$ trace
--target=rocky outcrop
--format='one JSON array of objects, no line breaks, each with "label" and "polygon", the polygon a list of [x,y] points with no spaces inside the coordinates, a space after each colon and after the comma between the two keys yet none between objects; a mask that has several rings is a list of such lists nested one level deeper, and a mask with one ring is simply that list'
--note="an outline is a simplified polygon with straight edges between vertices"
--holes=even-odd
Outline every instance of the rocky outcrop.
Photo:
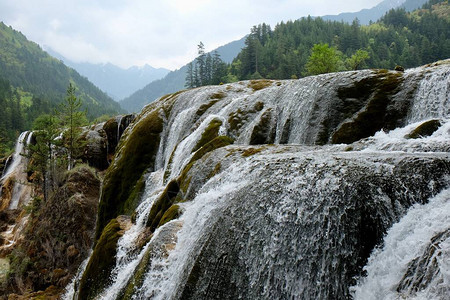
[{"label": "rocky outcrop", "polygon": [[10,269],[8,273],[9,281],[4,292],[22,294],[28,291],[43,291],[52,286],[61,292],[76,272],[81,262],[87,255],[93,244],[93,234],[100,190],[100,181],[94,170],[86,166],[80,166],[69,172],[63,184],[47,203],[43,202],[38,198],[34,199],[27,225],[22,231],[23,238],[16,243],[8,256],[10,263]]}]

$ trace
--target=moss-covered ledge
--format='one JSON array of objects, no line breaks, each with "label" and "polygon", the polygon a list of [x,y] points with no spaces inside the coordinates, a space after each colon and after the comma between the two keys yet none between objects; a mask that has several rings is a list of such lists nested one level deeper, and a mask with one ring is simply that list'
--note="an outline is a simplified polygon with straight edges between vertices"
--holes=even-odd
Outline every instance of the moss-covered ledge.
[{"label": "moss-covered ledge", "polygon": [[79,289],[78,299],[94,299],[110,282],[110,274],[116,262],[117,244],[119,238],[123,235],[125,231],[131,224],[130,218],[126,216],[120,216],[116,219],[112,219],[104,229],[94,249],[82,278],[80,282]]},{"label": "moss-covered ledge", "polygon": [[130,197],[130,195],[139,195],[139,192],[135,191],[137,185],[142,186],[138,181],[147,170],[153,171],[156,157],[160,141],[160,135],[163,129],[163,120],[160,114],[159,105],[150,110],[139,117],[137,122],[120,143],[120,148],[116,155],[114,162],[109,168],[105,177],[99,207],[96,231],[96,240],[98,240],[103,229],[109,221],[121,214],[131,215],[138,202],[137,196]]}]

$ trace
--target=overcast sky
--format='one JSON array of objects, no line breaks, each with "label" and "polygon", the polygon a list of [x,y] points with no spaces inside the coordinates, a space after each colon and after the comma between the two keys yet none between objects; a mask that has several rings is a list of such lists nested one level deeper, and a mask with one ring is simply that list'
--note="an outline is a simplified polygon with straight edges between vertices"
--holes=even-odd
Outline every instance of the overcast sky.
[{"label": "overcast sky", "polygon": [[281,21],[294,20],[307,15],[318,16],[343,12],[353,12],[372,7],[383,0],[251,0],[102,0],[0,0],[0,20],[25,34],[28,39],[38,43],[44,48],[49,47],[66,57],[77,62],[87,61],[93,63],[103,63],[110,62],[125,68],[134,65],[150,64],[155,67],[163,67],[173,70],[180,67],[196,57],[196,45],[202,40],[208,51],[249,34],[251,26],[266,22],[273,27]]}]

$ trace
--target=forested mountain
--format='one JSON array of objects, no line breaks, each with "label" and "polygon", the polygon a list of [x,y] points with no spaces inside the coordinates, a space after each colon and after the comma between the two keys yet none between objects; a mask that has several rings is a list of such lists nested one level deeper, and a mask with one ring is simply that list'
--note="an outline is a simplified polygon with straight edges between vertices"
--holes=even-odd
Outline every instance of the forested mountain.
[{"label": "forested mountain", "polygon": [[[409,13],[402,9],[391,10],[376,23],[366,26],[360,25],[356,19],[350,24],[333,21],[325,21],[320,18],[309,17],[278,24],[273,31],[266,25],[255,26],[246,41],[246,46],[231,65],[230,72],[240,80],[262,77],[273,79],[282,79],[300,77],[306,75],[306,66],[313,46],[320,43],[327,44],[335,49],[343,62],[360,50],[367,52],[369,57],[361,67],[393,69],[397,64],[406,68],[413,67],[450,57],[450,12],[448,1],[430,1],[424,8]],[[346,69],[343,63],[341,70]]]},{"label": "forested mountain", "polygon": [[0,139],[10,147],[18,134],[22,131],[30,128],[33,121],[39,115],[52,112],[65,97],[70,82],[76,87],[76,94],[82,101],[84,107],[87,111],[87,117],[92,120],[104,114],[115,115],[122,111],[118,104],[76,71],[66,66],[60,61],[52,57],[45,52],[35,43],[28,40],[24,35],[1,22],[0,29]]},{"label": "forested mountain", "polygon": [[398,8],[403,8],[407,11],[412,11],[420,7],[428,1],[426,0],[385,0],[374,7],[369,9],[364,9],[358,12],[350,13],[343,13],[336,15],[328,15],[320,17],[325,20],[336,21],[343,21],[349,23],[351,23],[356,17],[361,24],[367,25],[371,22],[375,22],[391,9]]},{"label": "forested mountain", "polygon": [[126,98],[136,91],[142,88],[150,82],[157,80],[162,78],[170,72],[170,70],[163,68],[155,68],[149,65],[145,65],[141,67],[134,66],[127,69],[124,69],[110,63],[104,64],[95,64],[84,62],[80,63],[74,62],[64,57],[58,53],[48,48],[47,52],[51,55],[63,61],[68,66],[74,69],[82,75],[88,78],[93,83],[105,92],[111,97],[117,101]]},{"label": "forested mountain", "polygon": [[[141,110],[143,106],[164,95],[184,89],[187,69],[187,65],[186,65],[179,69],[171,72],[161,79],[152,82],[120,102],[121,107],[131,112],[137,112]],[[245,37],[241,39],[227,44],[216,49],[222,60],[227,63],[231,63],[231,62],[245,45]]]}]

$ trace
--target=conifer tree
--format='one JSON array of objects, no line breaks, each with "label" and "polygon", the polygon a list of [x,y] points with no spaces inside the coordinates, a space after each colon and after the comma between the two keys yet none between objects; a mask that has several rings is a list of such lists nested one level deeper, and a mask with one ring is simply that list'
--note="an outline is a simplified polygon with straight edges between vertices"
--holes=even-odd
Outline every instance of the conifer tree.
[{"label": "conifer tree", "polygon": [[81,134],[81,127],[87,123],[86,112],[81,109],[82,103],[80,99],[75,96],[75,87],[71,84],[69,84],[65,101],[60,105],[59,114],[61,120],[64,128],[63,136],[64,146],[67,150],[68,154],[68,169],[71,169],[74,165],[75,160],[80,154],[83,144],[81,140],[79,139]]}]

